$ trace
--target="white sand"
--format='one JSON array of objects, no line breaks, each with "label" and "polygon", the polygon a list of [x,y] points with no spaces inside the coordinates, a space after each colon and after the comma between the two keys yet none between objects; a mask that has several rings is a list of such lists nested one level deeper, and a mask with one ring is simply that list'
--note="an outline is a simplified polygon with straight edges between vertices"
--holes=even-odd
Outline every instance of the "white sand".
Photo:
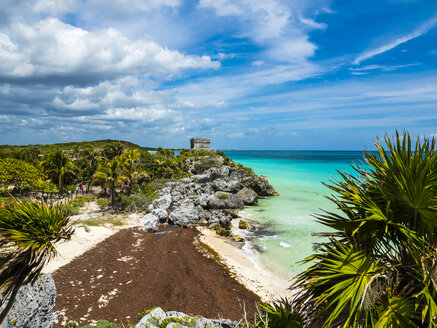
[{"label": "white sand", "polygon": [[[99,243],[122,229],[133,227],[138,225],[138,220],[139,214],[132,214],[124,218],[125,224],[122,226],[113,226],[105,223],[104,226],[89,226],[90,232],[87,232],[81,224],[74,225],[75,231],[70,240],[64,242],[60,242],[54,245],[57,251],[57,256],[44,266],[43,272],[47,273],[51,273],[70,262],[75,258],[81,255]],[[81,209],[82,214],[70,217],[72,222],[89,218],[93,216],[108,216],[108,214],[101,211],[97,204],[95,202],[91,202]]]},{"label": "white sand", "polygon": [[276,300],[281,297],[292,298],[294,293],[288,288],[292,282],[285,280],[264,268],[259,263],[256,258],[256,254],[249,255],[242,250],[236,247],[234,243],[223,237],[219,236],[213,231],[205,227],[197,227],[201,234],[200,241],[206,244],[219,254],[221,260],[231,271],[237,280],[247,288],[259,296],[262,300],[267,302]]}]

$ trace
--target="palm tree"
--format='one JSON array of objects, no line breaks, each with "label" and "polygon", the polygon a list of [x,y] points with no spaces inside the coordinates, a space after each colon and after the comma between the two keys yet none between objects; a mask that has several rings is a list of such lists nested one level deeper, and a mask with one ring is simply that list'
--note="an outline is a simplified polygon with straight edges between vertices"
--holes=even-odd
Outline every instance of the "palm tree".
[{"label": "palm tree", "polygon": [[41,168],[50,176],[53,178],[53,182],[57,182],[59,187],[60,193],[63,194],[64,178],[66,174],[70,174],[74,175],[75,167],[73,163],[67,154],[61,151],[55,151],[45,155],[43,159],[40,164]]},{"label": "palm tree", "polygon": [[61,240],[68,240],[74,231],[70,225],[68,215],[59,207],[55,205],[49,205],[43,202],[39,203],[32,201],[33,202],[23,203],[13,202],[9,207],[0,210],[0,294],[2,294],[2,298],[0,298],[0,324],[2,323],[11,307],[17,293],[19,289],[23,284],[34,281],[39,275],[45,263],[56,255],[55,243]]},{"label": "palm tree", "polygon": [[119,157],[122,162],[122,168],[123,166],[122,172],[125,182],[127,186],[127,194],[129,195],[134,187],[134,186],[138,185],[139,182],[148,178],[148,174],[144,172],[139,171],[140,159],[140,152],[136,149],[134,150],[127,150]]},{"label": "palm tree", "polygon": [[113,160],[116,156],[121,156],[126,149],[125,148],[123,144],[119,141],[117,141],[117,142],[106,145],[102,150],[101,148],[101,157],[107,160]]},{"label": "palm tree", "polygon": [[123,182],[122,167],[122,162],[118,156],[112,160],[102,163],[98,166],[97,170],[94,175],[94,180],[98,183],[100,183],[110,188],[111,198],[111,204],[114,209],[116,205],[116,186]]},{"label": "palm tree", "polygon": [[98,151],[94,148],[92,144],[86,144],[80,153],[81,174],[84,178],[88,179],[87,188],[87,193],[91,186],[93,176],[97,169],[98,163],[100,159]]},{"label": "palm tree", "polygon": [[308,326],[317,327],[321,321],[324,327],[338,326],[349,327],[437,327],[437,158],[434,139],[417,140],[413,148],[410,136],[405,133],[401,136],[397,133],[394,141],[385,136],[386,151],[381,141],[376,143],[377,153],[365,152],[365,167],[354,166],[357,176],[341,173],[341,180],[335,180],[328,187],[336,194],[328,198],[335,203],[340,213],[326,212],[316,217],[319,222],[330,228],[330,241],[319,245],[319,251],[305,260],[313,266],[299,275],[295,287],[300,289],[297,305]]}]

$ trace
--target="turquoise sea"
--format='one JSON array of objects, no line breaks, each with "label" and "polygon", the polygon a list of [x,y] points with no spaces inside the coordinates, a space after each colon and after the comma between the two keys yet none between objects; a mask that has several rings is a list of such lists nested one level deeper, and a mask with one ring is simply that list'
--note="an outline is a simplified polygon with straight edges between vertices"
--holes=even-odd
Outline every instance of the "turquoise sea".
[{"label": "turquoise sea", "polygon": [[261,226],[261,233],[255,237],[253,241],[259,251],[259,257],[264,267],[281,276],[288,279],[306,268],[301,264],[297,263],[312,253],[314,242],[320,241],[320,238],[311,236],[312,232],[324,232],[328,229],[315,222],[312,214],[321,213],[321,209],[334,211],[334,205],[323,196],[330,195],[330,190],[321,184],[339,176],[337,170],[344,172],[355,173],[350,164],[355,163],[360,164],[363,159],[363,153],[352,151],[225,151],[226,155],[245,166],[253,168],[256,174],[268,176],[270,182],[281,195],[260,200],[260,206],[246,207],[241,214],[249,220]]}]

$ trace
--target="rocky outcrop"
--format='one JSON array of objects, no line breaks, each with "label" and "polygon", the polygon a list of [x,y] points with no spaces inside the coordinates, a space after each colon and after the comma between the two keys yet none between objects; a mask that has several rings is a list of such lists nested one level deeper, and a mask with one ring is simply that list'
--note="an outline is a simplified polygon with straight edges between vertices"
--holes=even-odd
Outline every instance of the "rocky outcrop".
[{"label": "rocky outcrop", "polygon": [[237,196],[243,201],[244,205],[257,205],[258,203],[258,194],[250,188],[244,187],[244,188],[237,192]]},{"label": "rocky outcrop", "polygon": [[139,221],[140,225],[142,226],[145,231],[154,232],[158,231],[159,217],[152,213],[149,213],[140,218]]},{"label": "rocky outcrop", "polygon": [[52,326],[53,313],[56,297],[56,289],[54,280],[51,274],[42,274],[35,282],[34,284],[26,284],[20,288],[12,306],[5,319],[0,325],[0,328],[48,328]]},{"label": "rocky outcrop", "polygon": [[204,328],[233,328],[239,326],[238,322],[236,322],[226,319],[209,319],[201,317],[192,317],[180,312],[173,311],[165,312],[160,308],[158,307],[153,309],[142,318],[135,327],[138,328],[159,328],[157,327],[174,328],[178,327],[183,328],[183,327]]},{"label": "rocky outcrop", "polygon": [[160,190],[159,196],[149,207],[150,213],[143,217],[140,221],[146,231],[156,231],[159,221],[184,226],[188,224],[194,224],[204,220],[211,226],[219,225],[224,227],[228,226],[231,219],[237,217],[236,213],[246,205],[257,205],[259,196],[267,196],[278,195],[269,183],[266,177],[258,176],[243,168],[232,166],[224,165],[225,159],[219,156],[202,158],[204,162],[213,163],[213,167],[202,170],[192,158],[187,159],[187,164],[191,166],[191,171],[197,174],[179,181],[167,183],[166,187]]}]

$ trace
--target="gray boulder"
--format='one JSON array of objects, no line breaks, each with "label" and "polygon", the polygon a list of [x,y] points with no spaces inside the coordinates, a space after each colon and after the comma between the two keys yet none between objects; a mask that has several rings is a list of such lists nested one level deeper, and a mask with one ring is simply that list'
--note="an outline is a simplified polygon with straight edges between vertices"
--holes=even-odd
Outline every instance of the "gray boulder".
[{"label": "gray boulder", "polygon": [[170,214],[168,220],[172,223],[178,225],[184,225],[192,223],[196,223],[200,220],[199,211],[197,207],[191,202],[183,202],[181,205],[173,209],[173,210]]},{"label": "gray boulder", "polygon": [[208,221],[209,226],[212,227],[219,225],[224,226],[229,226],[231,223],[232,217],[220,211],[213,210],[211,216]]},{"label": "gray boulder", "polygon": [[242,185],[255,191],[258,195],[263,196],[274,196],[279,195],[273,187],[268,181],[267,177],[263,176],[257,176],[248,172],[243,169],[239,169],[234,171],[229,176],[233,179],[237,179]]},{"label": "gray boulder", "polygon": [[258,203],[258,194],[250,188],[244,187],[244,188],[237,192],[237,196],[240,197],[245,205],[257,205]]},{"label": "gray boulder", "polygon": [[238,323],[228,319],[208,319],[201,317],[192,317],[185,314],[181,312],[171,311],[166,313],[160,308],[155,308],[142,318],[135,328],[149,328],[163,327],[164,325],[164,319],[176,318],[180,320],[167,320],[167,325],[165,325],[166,328],[188,327],[197,328],[233,328],[238,327]]},{"label": "gray boulder", "polygon": [[154,215],[158,217],[160,222],[165,222],[168,216],[168,215],[167,211],[161,208],[156,208],[158,209],[154,209],[150,212]]},{"label": "gray boulder", "polygon": [[159,323],[159,321],[167,317],[165,312],[159,307],[152,309],[148,314],[147,314],[139,321],[135,327],[138,328],[153,328],[157,327],[156,323]]},{"label": "gray boulder", "polygon": [[213,181],[212,184],[213,188],[218,191],[232,192],[236,192],[241,189],[241,186],[238,180],[234,179],[225,179],[221,178]]},{"label": "gray boulder", "polygon": [[224,192],[217,192],[208,197],[208,208],[211,209],[243,209],[244,207],[243,201],[236,195]]},{"label": "gray boulder", "polygon": [[144,231],[153,232],[159,231],[158,230],[158,225],[160,220],[159,217],[152,213],[150,213],[145,215],[139,219],[139,222],[142,227]]},{"label": "gray boulder", "polygon": [[172,202],[172,198],[171,195],[167,194],[166,194],[162,196],[157,200],[157,206],[155,207],[160,208],[164,210],[167,210],[170,206]]},{"label": "gray boulder", "polygon": [[204,194],[202,194],[197,198],[196,198],[194,202],[196,206],[197,205],[200,206],[204,208],[207,208],[208,204],[208,195]]},{"label": "gray boulder", "polygon": [[52,326],[53,313],[56,297],[56,289],[54,280],[51,274],[42,274],[35,282],[33,285],[27,284],[20,288],[12,306],[5,319],[0,325],[0,328],[48,328]]}]

